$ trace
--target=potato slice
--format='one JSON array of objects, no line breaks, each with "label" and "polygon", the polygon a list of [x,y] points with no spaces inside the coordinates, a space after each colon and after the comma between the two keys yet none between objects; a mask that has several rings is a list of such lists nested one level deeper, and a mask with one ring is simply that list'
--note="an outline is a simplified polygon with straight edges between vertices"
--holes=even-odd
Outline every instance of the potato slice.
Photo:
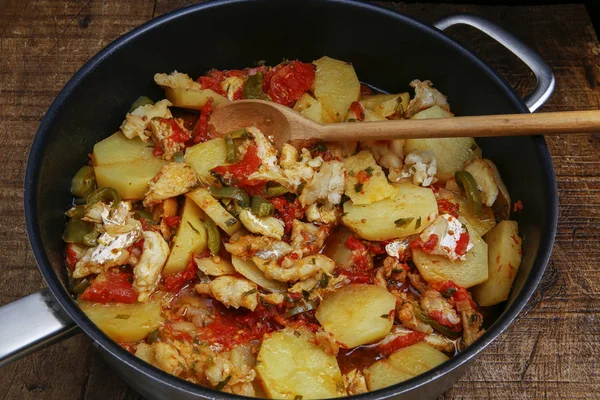
[{"label": "potato slice", "polygon": [[393,324],[392,319],[386,317],[395,307],[395,297],[384,288],[376,285],[362,284],[351,284],[329,294],[322,300],[316,313],[316,318],[326,331],[334,335],[335,339],[345,347],[350,348],[365,344],[369,344],[381,339],[390,332]]},{"label": "potato slice", "polygon": [[352,251],[345,246],[345,242],[349,236],[353,235],[353,233],[345,227],[341,226],[328,236],[323,253],[326,256],[333,260],[338,267],[346,269],[351,267],[355,264],[352,258]]},{"label": "potato slice", "polygon": [[169,275],[184,270],[187,266],[190,259],[194,253],[205,250],[207,246],[207,234],[202,221],[205,217],[201,209],[190,199],[186,198],[182,214],[180,223],[175,236],[169,257],[163,269],[163,275]]},{"label": "potato slice", "polygon": [[380,94],[364,97],[359,101],[364,110],[370,110],[377,114],[379,117],[384,119],[391,116],[397,112],[400,107],[402,111],[407,109],[410,98],[410,94],[406,92],[407,93],[393,94]]},{"label": "potato slice", "polygon": [[476,286],[472,289],[473,297],[480,306],[491,306],[502,302],[507,299],[521,262],[521,249],[522,241],[518,234],[518,224],[514,221],[502,220],[483,237],[488,246],[488,254],[489,266],[488,270],[489,278],[486,282]]},{"label": "potato slice", "polygon": [[294,330],[287,328],[265,336],[258,355],[256,370],[259,378],[266,393],[270,398],[285,399],[294,399],[299,396],[306,399],[313,399],[341,397],[346,395],[344,381],[335,357],[313,343],[315,339],[312,333],[302,330]]},{"label": "potato slice", "polygon": [[364,371],[368,388],[371,391],[383,388],[398,383],[402,382],[422,374],[448,360],[448,356],[427,344],[420,342],[395,352],[387,359],[378,361]]},{"label": "potato slice", "polygon": [[243,225],[223,207],[220,202],[211,195],[206,188],[200,188],[186,194],[186,196],[192,199],[215,223],[217,225],[230,236],[236,233]]},{"label": "potato slice", "polygon": [[212,185],[218,181],[211,175],[210,170],[220,165],[227,165],[226,158],[226,144],[224,138],[217,138],[203,143],[200,143],[191,147],[187,148],[184,157],[185,162],[194,168],[200,180],[207,185]]},{"label": "potato slice", "polygon": [[120,131],[95,144],[93,150],[93,161],[95,166],[114,164],[127,164],[137,160],[141,160],[156,159],[153,155],[153,146],[148,143],[144,143],[140,138],[129,139],[124,136]]},{"label": "potato slice", "polygon": [[[394,188],[388,181],[386,176],[369,151],[363,150],[357,154],[344,159],[343,162],[346,169],[345,190],[345,194],[352,200],[353,204],[358,205],[369,204],[392,196],[395,192]],[[365,176],[368,178],[363,184],[358,181]]]},{"label": "potato slice", "polygon": [[236,271],[251,281],[272,292],[282,292],[286,291],[287,287],[285,283],[265,277],[264,273],[257,267],[253,261],[249,260],[245,260],[236,256],[232,256],[232,264]]},{"label": "potato slice", "polygon": [[161,307],[158,302],[150,301],[145,303],[125,304],[118,303],[102,304],[78,300],[78,304],[82,311],[107,335],[113,340],[120,343],[132,343],[145,339],[148,334],[163,324],[163,319],[161,316]]},{"label": "potato slice", "polygon": [[195,258],[195,261],[198,268],[201,271],[205,274],[211,276],[217,276],[230,275],[235,274],[236,271],[231,262],[230,262],[222,257],[216,256],[213,257]]},{"label": "potato slice", "polygon": [[[420,232],[432,223],[438,212],[437,203],[432,190],[408,183],[394,184],[395,193],[389,198],[365,205],[356,205],[351,201],[344,202],[344,210],[343,223],[362,238],[369,240],[375,240],[379,241],[408,236]],[[402,220],[407,218],[412,220],[403,223]]]},{"label": "potato slice", "polygon": [[305,93],[296,103],[293,108],[293,109],[306,117],[311,119],[319,123],[323,123],[322,112],[322,106],[320,102],[309,94]]},{"label": "potato slice", "polygon": [[[444,138],[440,139],[407,139],[404,148],[406,154],[416,150],[420,152],[427,150],[432,150],[435,155],[437,163],[437,171],[436,176],[441,182],[445,182],[449,179],[453,177],[455,172],[463,169],[464,163],[476,158],[481,158],[481,150],[477,145],[473,138]],[[435,106],[418,113],[411,118],[414,119],[441,118],[448,117],[452,117],[453,115],[437,106]]]},{"label": "potato slice", "polygon": [[148,184],[167,162],[156,157],[152,159],[139,159],[134,161],[123,163],[114,163],[103,165],[98,165],[94,167],[95,174],[98,187],[111,187],[117,190],[122,199],[131,200],[142,200],[149,188]]},{"label": "potato slice", "polygon": [[208,100],[212,98],[212,106],[215,106],[230,102],[227,98],[209,89],[192,90],[181,88],[174,88],[164,87],[166,98],[175,106],[190,109],[201,110]]},{"label": "potato slice", "polygon": [[314,86],[314,92],[315,96],[322,106],[322,121],[325,123],[345,121],[351,103],[359,100],[360,92],[360,83],[351,64],[325,56],[313,62],[316,66],[316,70]]},{"label": "potato slice", "polygon": [[413,260],[423,278],[429,283],[451,281],[462,287],[468,288],[481,283],[488,279],[488,246],[476,232],[472,229],[468,228],[468,230],[473,247],[467,254],[465,260],[452,261],[446,257],[442,256],[425,253],[419,249],[413,249]]}]

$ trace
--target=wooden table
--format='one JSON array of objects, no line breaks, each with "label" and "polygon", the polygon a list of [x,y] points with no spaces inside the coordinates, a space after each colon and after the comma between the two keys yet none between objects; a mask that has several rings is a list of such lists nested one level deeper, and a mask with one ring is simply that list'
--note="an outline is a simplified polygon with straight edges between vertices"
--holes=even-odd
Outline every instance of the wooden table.
[{"label": "wooden table", "polygon": [[[600,152],[600,133],[565,137],[547,137],[557,174],[560,199],[559,226],[553,256],[541,286],[515,324],[480,356],[467,373],[443,398],[448,399],[471,398],[517,399],[598,398],[600,390]],[[0,9],[0,163],[3,167],[0,186],[0,306],[44,287],[27,241],[22,206],[22,185],[28,150],[42,116],[61,87],[83,63],[112,40],[147,20],[191,2],[184,0],[81,1],[67,0],[7,0]],[[485,16],[512,32],[541,54],[554,70],[557,83],[555,93],[542,111],[598,109],[600,105],[600,47],[585,8],[579,5],[520,7],[495,6],[400,4],[385,1],[382,5],[428,22],[454,12],[470,12]],[[107,367],[85,335],[78,335],[5,367],[0,374],[0,399],[139,399],[136,394]],[[499,45],[468,28],[455,28],[450,32],[492,65],[521,93],[527,93],[535,83],[528,69]]]}]

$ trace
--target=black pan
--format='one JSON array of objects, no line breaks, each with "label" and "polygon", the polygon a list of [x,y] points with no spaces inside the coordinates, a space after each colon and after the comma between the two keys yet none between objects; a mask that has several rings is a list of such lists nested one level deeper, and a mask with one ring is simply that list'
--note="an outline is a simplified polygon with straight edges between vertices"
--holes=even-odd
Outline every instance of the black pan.
[{"label": "black pan", "polygon": [[[169,375],[137,359],[108,338],[80,311],[66,289],[61,235],[64,224],[64,212],[72,201],[69,192],[70,179],[86,159],[94,144],[116,131],[131,103],[141,94],[160,99],[162,92],[153,83],[153,73],[177,70],[197,76],[212,68],[241,68],[263,61],[275,65],[283,59],[313,60],[325,55],[352,62],[360,78],[380,89],[392,92],[404,91],[412,78],[430,79],[447,97],[456,115],[474,115],[529,112],[542,105],[552,91],[554,80],[549,69],[538,56],[513,37],[485,20],[473,16],[461,15],[440,21],[436,26],[443,28],[460,22],[476,26],[502,42],[523,59],[536,73],[539,87],[523,102],[505,81],[475,56],[438,30],[402,15],[359,2],[326,0],[267,0],[245,1],[228,0],[191,6],[153,20],[113,42],[81,68],[58,95],[42,121],[32,146],[27,167],[24,196],[27,231],[40,271],[50,288],[0,308],[0,366],[25,354],[80,329],[93,339],[110,365],[137,391],[151,399],[233,398],[237,397],[194,385]],[[465,351],[437,368],[407,382],[356,397],[368,399],[396,397],[406,399],[436,398],[457,380],[471,360],[506,329],[524,307],[540,280],[550,256],[557,220],[557,187],[550,157],[543,137],[516,137],[478,140],[485,155],[496,163],[513,198],[522,200],[525,210],[518,221],[523,238],[523,261],[505,309],[484,335]]]}]

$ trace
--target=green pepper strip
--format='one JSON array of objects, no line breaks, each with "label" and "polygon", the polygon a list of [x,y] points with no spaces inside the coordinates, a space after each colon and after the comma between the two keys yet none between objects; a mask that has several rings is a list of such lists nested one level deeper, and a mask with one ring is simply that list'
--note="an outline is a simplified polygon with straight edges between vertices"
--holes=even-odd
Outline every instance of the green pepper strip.
[{"label": "green pepper strip", "polygon": [[99,238],[101,232],[97,229],[98,227],[99,226],[95,225],[92,231],[91,231],[83,236],[83,244],[90,247],[94,247],[98,245],[98,236]]},{"label": "green pepper strip", "polygon": [[461,336],[460,332],[456,332],[452,330],[448,327],[442,325],[428,315],[426,313],[419,305],[413,303],[413,307],[414,313],[416,318],[425,323],[431,326],[432,328],[446,336],[453,339],[457,339]]},{"label": "green pepper strip", "polygon": [[316,302],[317,301],[311,300],[313,301],[309,301],[302,305],[296,306],[286,311],[283,315],[284,318],[289,318],[295,315],[307,312],[307,311],[311,311],[317,307]]},{"label": "green pepper strip", "polygon": [[66,215],[71,218],[78,219],[82,219],[85,215],[86,209],[85,211],[85,206],[81,205],[78,205],[73,207],[66,212]]},{"label": "green pepper strip", "polygon": [[109,187],[104,187],[95,190],[87,196],[86,200],[88,205],[92,205],[102,201],[106,203],[112,202],[112,206],[115,207],[121,200],[119,193],[113,188]]},{"label": "green pepper strip", "polygon": [[149,333],[149,334],[147,337],[146,342],[149,344],[155,343],[158,338],[159,334],[159,330],[157,329],[156,329]]},{"label": "green pepper strip", "polygon": [[225,161],[229,163],[235,163],[237,160],[237,153],[235,144],[233,139],[228,135],[227,134],[225,138],[226,148],[226,156]]},{"label": "green pepper strip", "polygon": [[69,282],[69,284],[70,290],[72,294],[78,297],[79,296],[91,285],[91,282],[86,278],[77,279],[71,278]]},{"label": "green pepper strip", "polygon": [[474,178],[469,172],[465,171],[457,171],[455,174],[455,180],[459,187],[464,190],[467,198],[467,204],[470,208],[474,215],[479,215],[481,211],[482,207],[482,203],[480,195],[478,189],[477,183]]},{"label": "green pepper strip", "polygon": [[268,98],[262,90],[263,75],[262,72],[259,72],[254,75],[248,77],[243,87],[243,99],[255,99],[268,100]]},{"label": "green pepper strip", "polygon": [[236,200],[241,207],[246,208],[250,206],[250,196],[244,191],[238,188],[234,187],[222,187],[211,186],[209,189],[209,193],[214,197],[218,199],[227,198]]},{"label": "green pepper strip", "polygon": [[71,243],[84,244],[84,236],[91,232],[94,228],[93,224],[88,222],[83,221],[79,219],[71,219],[68,223],[63,233],[62,238],[65,243]]},{"label": "green pepper strip", "polygon": [[247,138],[249,137],[245,129],[239,129],[231,132],[226,135],[227,136],[234,140],[236,139],[240,139]]},{"label": "green pepper strip", "polygon": [[207,242],[210,253],[214,256],[218,254],[220,249],[221,240],[220,239],[220,234],[218,229],[215,223],[208,217],[204,222],[204,226],[207,232]]},{"label": "green pepper strip", "polygon": [[141,106],[148,105],[153,105],[154,103],[149,97],[145,96],[140,96],[131,106],[128,112],[129,113],[131,113],[136,109]]},{"label": "green pepper strip", "polygon": [[270,216],[275,212],[275,207],[267,200],[263,197],[259,195],[252,196],[251,212],[257,216],[262,217]]},{"label": "green pepper strip", "polygon": [[85,197],[95,190],[96,184],[95,176],[93,167],[88,166],[84,166],[79,169],[73,178],[71,182],[71,192],[73,196],[78,197]]},{"label": "green pepper strip", "polygon": [[283,186],[279,185],[275,185],[277,186],[267,187],[266,190],[266,196],[267,198],[276,197],[289,193],[289,190]]},{"label": "green pepper strip", "polygon": [[142,218],[148,221],[157,222],[155,221],[154,220],[153,215],[145,210],[141,209],[136,209],[135,208],[134,213],[138,218],[135,219],[142,219]]}]

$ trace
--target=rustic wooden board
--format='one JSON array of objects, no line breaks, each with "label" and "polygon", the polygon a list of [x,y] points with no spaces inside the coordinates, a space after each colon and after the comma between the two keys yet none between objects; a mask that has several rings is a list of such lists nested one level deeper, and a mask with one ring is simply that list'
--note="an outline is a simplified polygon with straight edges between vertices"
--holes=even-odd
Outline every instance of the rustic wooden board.
[{"label": "rustic wooden board", "polygon": [[[444,399],[480,398],[519,399],[597,398],[600,391],[600,165],[600,134],[590,134],[562,138],[551,136],[547,139],[557,173],[560,199],[560,221],[552,260],[540,288],[515,325],[499,340],[489,347],[455,386],[444,395]],[[0,306],[44,287],[27,242],[22,207],[22,183],[28,150],[42,116],[61,87],[84,62],[115,38],[149,19],[192,2],[185,0],[128,1],[100,0],[3,0],[0,9],[0,162],[4,169],[0,177],[0,260],[1,267]],[[557,80],[556,92],[542,110],[551,111],[600,108],[600,47],[585,8],[579,5],[521,7],[495,6],[405,4],[381,2],[385,6],[428,22],[453,12],[470,12],[485,16],[512,32],[541,54],[554,70]],[[140,399],[106,366],[85,335],[78,335],[8,366],[0,373],[0,399]],[[533,87],[534,78],[527,68],[497,44],[468,28],[453,28],[450,33],[486,60],[523,94]]]}]

